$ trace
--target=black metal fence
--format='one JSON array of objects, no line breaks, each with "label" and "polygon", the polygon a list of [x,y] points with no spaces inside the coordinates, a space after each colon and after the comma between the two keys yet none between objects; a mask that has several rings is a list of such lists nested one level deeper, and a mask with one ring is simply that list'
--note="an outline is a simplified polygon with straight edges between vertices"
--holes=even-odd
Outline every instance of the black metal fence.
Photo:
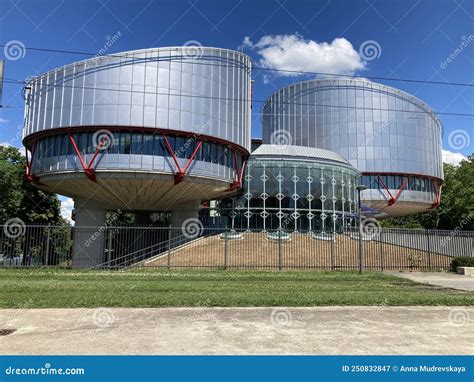
[{"label": "black metal fence", "polygon": [[[0,267],[76,267],[104,269],[139,268],[160,268],[171,269],[194,268],[217,269],[318,270],[343,270],[360,269],[359,229],[348,229],[342,232],[249,231],[211,228],[202,228],[199,224],[193,232],[187,232],[181,228],[159,227],[104,227],[32,226],[23,226],[14,232],[9,231],[10,226],[2,226],[0,233]],[[474,233],[469,231],[451,231],[408,229],[380,229],[361,236],[363,244],[363,259],[366,270],[444,270],[449,268],[453,257],[460,256],[474,256]]]}]

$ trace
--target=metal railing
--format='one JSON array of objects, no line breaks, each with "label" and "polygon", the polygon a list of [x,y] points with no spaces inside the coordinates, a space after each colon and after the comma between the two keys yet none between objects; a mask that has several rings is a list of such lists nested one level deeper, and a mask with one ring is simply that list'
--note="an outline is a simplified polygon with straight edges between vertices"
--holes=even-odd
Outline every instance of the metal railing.
[{"label": "metal railing", "polygon": [[[79,256],[91,260],[86,267],[99,269],[148,268],[182,269],[187,268],[223,269],[310,270],[359,270],[359,232],[356,228],[337,232],[325,231],[296,232],[289,230],[250,231],[215,228],[204,228],[192,236],[183,232],[181,228],[147,226],[143,227],[90,227],[38,226],[24,226],[22,230],[13,234],[7,230],[7,226],[0,227],[0,267],[74,267]],[[363,235],[365,270],[448,270],[453,257],[460,256],[474,256],[474,231],[450,231],[415,229],[381,229],[370,236]]]}]

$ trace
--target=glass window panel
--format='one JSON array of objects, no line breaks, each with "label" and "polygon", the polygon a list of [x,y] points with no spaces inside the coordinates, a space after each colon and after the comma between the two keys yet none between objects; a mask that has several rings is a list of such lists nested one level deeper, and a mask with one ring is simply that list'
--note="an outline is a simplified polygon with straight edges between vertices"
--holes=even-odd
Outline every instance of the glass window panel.
[{"label": "glass window panel", "polygon": [[174,147],[175,154],[177,158],[184,158],[185,156],[186,148],[185,150],[185,145],[186,139],[183,137],[176,137],[175,140],[175,145],[171,147]]},{"label": "glass window panel", "polygon": [[208,142],[204,142],[202,146],[203,146],[203,160],[206,162],[211,162],[211,144]]},{"label": "glass window panel", "polygon": [[149,134],[145,134],[143,137],[143,155],[153,155],[153,135]]},{"label": "glass window panel", "polygon": [[153,151],[155,156],[164,156],[162,157],[168,156],[167,150],[163,137],[160,135],[154,135],[154,146]]},{"label": "glass window panel", "polygon": [[119,153],[122,154],[130,154],[131,148],[131,134],[129,133],[121,133],[120,138],[120,142]]},{"label": "glass window panel", "polygon": [[131,149],[131,153],[137,155],[141,155],[142,153],[142,134],[133,134],[132,136]]}]

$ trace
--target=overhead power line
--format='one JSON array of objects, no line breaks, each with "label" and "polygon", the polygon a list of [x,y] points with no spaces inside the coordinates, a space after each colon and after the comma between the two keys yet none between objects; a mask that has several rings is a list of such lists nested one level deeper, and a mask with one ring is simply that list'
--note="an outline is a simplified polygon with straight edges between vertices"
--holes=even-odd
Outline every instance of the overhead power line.
[{"label": "overhead power line", "polygon": [[[360,75],[338,74],[323,72],[306,71],[285,69],[278,69],[260,66],[252,60],[253,64],[253,70],[287,73],[305,75],[312,75],[331,76],[349,78],[357,78],[375,80],[413,83],[417,83],[437,85],[444,85],[457,86],[474,87],[474,83],[447,82],[439,81],[433,81],[417,79],[397,78],[381,76],[364,76]],[[130,55],[116,53],[118,54],[104,54],[104,55],[88,52],[53,49],[32,47],[25,47],[26,50],[55,53],[78,55],[93,57],[130,58]],[[197,64],[213,66],[222,66],[222,64],[208,63],[203,62],[199,63],[194,61],[193,64]],[[4,48],[9,45],[0,44],[0,47]]]},{"label": "overhead power line", "polygon": [[[248,100],[243,98],[217,97],[213,96],[197,95],[177,93],[160,92],[150,91],[143,91],[105,88],[101,87],[84,86],[49,84],[48,83],[47,88],[59,88],[82,89],[115,92],[119,92],[156,95],[171,96],[197,98],[210,100],[233,101],[241,102]],[[283,105],[308,106],[317,106],[321,107],[345,109],[364,110],[371,110],[386,111],[421,114],[429,114],[429,112],[421,110],[417,111],[412,111],[400,109],[383,108],[365,107],[351,106],[311,103],[292,102],[279,101],[274,104]],[[437,113],[433,111],[434,114],[439,115],[443,115],[467,117],[474,117],[474,114],[464,113],[441,112]],[[25,82],[17,80],[6,80],[6,82],[11,81],[10,83],[18,85],[25,85]],[[258,103],[263,104],[267,103],[267,100],[252,99],[252,103]],[[19,106],[11,106],[5,105],[4,108],[23,108]]]}]

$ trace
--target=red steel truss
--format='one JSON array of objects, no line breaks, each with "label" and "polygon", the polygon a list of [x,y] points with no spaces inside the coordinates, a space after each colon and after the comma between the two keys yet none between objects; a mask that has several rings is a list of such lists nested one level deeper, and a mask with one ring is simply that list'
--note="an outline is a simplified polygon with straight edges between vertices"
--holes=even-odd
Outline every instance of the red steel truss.
[{"label": "red steel truss", "polygon": [[[177,170],[174,176],[174,185],[178,184],[183,181],[190,167],[203,143],[208,141],[227,146],[233,154],[235,166],[235,179],[231,183],[228,190],[233,191],[241,187],[246,164],[246,158],[242,164],[242,169],[238,169],[237,153],[239,153],[244,157],[248,157],[248,151],[244,148],[232,142],[218,138],[201,134],[199,135],[199,139],[195,149],[184,168],[181,167],[177,158],[169,142],[166,134],[169,134],[191,138],[196,138],[195,134],[187,132],[166,129],[148,128],[140,128],[106,127],[111,132],[124,130],[128,131],[132,130],[144,133],[158,133],[163,136],[166,147],[172,158]],[[72,129],[67,129],[57,128],[42,132],[35,133],[28,137],[28,141],[24,141],[25,146],[30,145],[34,151],[36,139],[56,134],[67,132],[68,136],[85,174],[91,181],[96,181],[96,173],[94,167],[94,163],[100,151],[109,138],[105,136],[98,146],[90,162],[86,164],[72,135],[73,132],[87,132],[93,130],[91,127],[79,127]],[[37,177],[31,174],[31,163],[28,162],[26,173],[28,179],[32,181],[37,181]]]},{"label": "red steel truss", "polygon": [[377,179],[378,183],[386,190],[390,197],[388,201],[387,205],[390,206],[396,203],[409,179],[409,176],[405,176],[404,180],[403,180],[402,184],[398,190],[397,194],[394,197],[391,193],[389,189],[380,176],[378,174]]},{"label": "red steel truss", "polygon": [[36,176],[31,173],[32,165],[36,147],[36,144],[33,144],[32,147],[31,155],[31,159],[29,159],[28,150],[28,149],[25,150],[26,162],[26,178],[28,182],[39,184],[39,177]]},{"label": "red steel truss", "polygon": [[186,175],[186,172],[190,166],[194,159],[202,144],[202,141],[199,141],[194,151],[191,156],[188,160],[183,170],[179,164],[178,160],[165,134],[162,134],[163,137],[168,151],[172,157],[174,161],[178,171],[175,174],[174,183],[175,185],[181,183],[184,179]]},{"label": "red steel truss", "polygon": [[[378,173],[364,172],[363,175],[373,175],[377,176],[377,181],[389,195],[389,199],[387,203],[388,206],[391,206],[395,204],[401,195],[406,185],[411,177],[416,177],[426,179],[433,181],[434,188],[435,198],[434,202],[432,204],[432,208],[438,207],[440,203],[440,192],[442,181],[443,180],[430,176],[416,174],[394,173]],[[391,193],[388,187],[380,176],[402,176],[404,179],[395,196]]]},{"label": "red steel truss", "polygon": [[441,189],[441,185],[440,183],[435,181],[434,184],[435,196],[435,200],[432,205],[431,208],[436,208],[440,205],[441,199],[441,192],[440,194]]},{"label": "red steel truss", "polygon": [[243,174],[244,176],[247,159],[244,159],[242,166],[239,174],[239,170],[237,157],[235,152],[233,152],[234,165],[235,171],[234,180],[230,185],[227,191],[229,192],[237,190],[242,186]]},{"label": "red steel truss", "polygon": [[92,181],[96,182],[96,174],[94,168],[92,167],[97,156],[99,152],[107,141],[109,139],[108,136],[104,136],[97,147],[95,152],[93,156],[88,165],[87,165],[82,157],[75,141],[73,137],[70,132],[68,134],[70,142],[72,143],[73,147],[87,177]]}]

